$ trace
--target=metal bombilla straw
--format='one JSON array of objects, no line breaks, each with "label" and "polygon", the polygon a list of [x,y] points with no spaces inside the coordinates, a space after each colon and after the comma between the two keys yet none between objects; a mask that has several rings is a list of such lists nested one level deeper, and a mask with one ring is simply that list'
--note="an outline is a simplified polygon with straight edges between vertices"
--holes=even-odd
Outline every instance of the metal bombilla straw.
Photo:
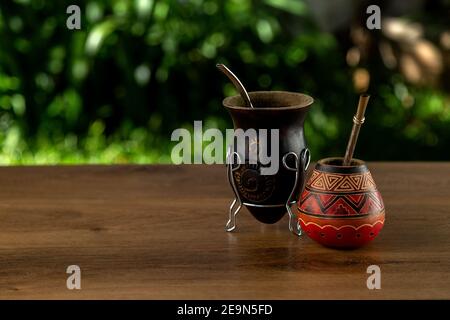
[{"label": "metal bombilla straw", "polygon": [[246,106],[250,108],[254,108],[254,107],[251,101],[248,93],[244,86],[237,76],[226,66],[223,64],[216,64],[216,67],[228,77],[240,94]]},{"label": "metal bombilla straw", "polygon": [[349,166],[351,163],[356,144],[358,137],[360,129],[365,120],[364,114],[370,97],[370,95],[366,94],[361,94],[359,101],[357,111],[353,118],[353,125],[350,137],[345,154],[343,162],[343,166]]}]

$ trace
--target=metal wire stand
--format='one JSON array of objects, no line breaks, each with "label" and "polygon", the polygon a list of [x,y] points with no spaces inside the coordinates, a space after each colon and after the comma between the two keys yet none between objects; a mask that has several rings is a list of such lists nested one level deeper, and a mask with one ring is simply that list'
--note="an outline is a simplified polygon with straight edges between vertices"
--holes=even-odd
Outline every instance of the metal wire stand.
[{"label": "metal wire stand", "polygon": [[[284,155],[282,159],[283,166],[288,170],[295,172],[295,179],[294,184],[286,203],[280,204],[263,204],[265,205],[251,203],[242,201],[234,181],[233,173],[241,167],[241,157],[236,151],[232,151],[231,147],[229,147],[227,153],[227,177],[235,196],[229,208],[229,218],[225,228],[228,233],[236,229],[236,217],[243,205],[253,207],[268,208],[281,207],[285,207],[289,215],[289,230],[293,233],[298,236],[302,235],[302,231],[296,215],[292,211],[291,207],[296,201],[294,193],[297,189],[300,175],[300,171],[306,172],[310,162],[310,153],[307,148],[303,149],[299,156],[294,152],[290,152]],[[286,163],[289,156],[294,157],[295,161],[295,167],[291,167]],[[237,159],[237,164],[234,164],[234,159]]]}]

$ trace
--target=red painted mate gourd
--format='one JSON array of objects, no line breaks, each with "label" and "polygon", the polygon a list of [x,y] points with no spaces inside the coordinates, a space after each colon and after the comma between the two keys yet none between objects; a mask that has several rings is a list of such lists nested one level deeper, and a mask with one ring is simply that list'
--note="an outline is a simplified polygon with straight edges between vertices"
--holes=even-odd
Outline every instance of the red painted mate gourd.
[{"label": "red painted mate gourd", "polygon": [[355,248],[364,245],[373,240],[384,226],[385,218],[385,210],[383,201],[369,170],[363,161],[353,158],[349,166],[342,166],[342,158],[328,158],[318,161],[301,195],[298,205],[298,220],[303,231],[312,239],[325,246],[343,248]]}]

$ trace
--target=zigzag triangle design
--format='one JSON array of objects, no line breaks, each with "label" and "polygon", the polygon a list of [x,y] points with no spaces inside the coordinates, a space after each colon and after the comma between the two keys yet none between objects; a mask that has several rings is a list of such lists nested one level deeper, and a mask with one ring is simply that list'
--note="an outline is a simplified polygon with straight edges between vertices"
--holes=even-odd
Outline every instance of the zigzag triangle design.
[{"label": "zigzag triangle design", "polygon": [[373,199],[373,201],[377,203],[380,209],[384,209],[384,204],[382,199],[381,196],[378,191],[373,192],[368,195]]},{"label": "zigzag triangle design", "polygon": [[319,214],[333,214],[337,207],[343,207],[342,211],[346,211],[345,215],[350,214],[359,214],[362,212],[366,212],[366,209],[370,209],[372,212],[382,210],[379,204],[372,196],[370,202],[368,194],[344,195],[325,195],[317,193],[309,193],[301,200],[300,206],[307,209],[310,213]]},{"label": "zigzag triangle design", "polygon": [[363,208],[361,208],[362,211],[369,214],[373,213],[378,212],[381,210],[379,203],[375,201],[374,200],[372,197],[368,197],[367,201],[364,204]]},{"label": "zigzag triangle design", "polygon": [[371,189],[376,187],[376,186],[370,174],[366,174],[364,177],[364,181],[362,185],[362,188],[365,189]]},{"label": "zigzag triangle design", "polygon": [[310,194],[306,197],[306,198],[302,200],[301,205],[303,211],[315,214],[313,213],[318,213],[319,210],[321,210],[320,205],[315,197]]},{"label": "zigzag triangle design", "polygon": [[326,177],[326,181],[328,182],[328,189],[331,189],[335,187],[335,185],[338,185],[343,178],[342,176],[336,175],[328,174],[324,177]]},{"label": "zigzag triangle design", "polygon": [[332,215],[347,215],[358,214],[358,211],[357,211],[346,201],[344,197],[339,197],[328,210],[327,214]]},{"label": "zigzag triangle design", "polygon": [[384,208],[384,204],[382,202],[381,198],[380,198],[373,194],[369,194],[368,201],[367,201],[368,203],[370,198],[371,205],[378,211],[383,209]]},{"label": "zigzag triangle design", "polygon": [[314,198],[316,202],[316,208],[318,208],[320,209],[320,213],[326,214],[328,209],[339,199],[339,196],[330,195],[329,197],[331,198],[327,199],[325,203],[321,200],[323,196],[327,197],[327,195],[315,194],[314,193]]},{"label": "zigzag triangle design", "polygon": [[313,171],[311,176],[307,183],[307,187],[321,191],[342,192],[350,192],[354,191],[356,192],[366,190],[371,190],[376,189],[376,185],[371,176],[370,173],[357,174],[343,175],[319,172],[317,171]]},{"label": "zigzag triangle design", "polygon": [[345,197],[348,202],[353,204],[354,206],[358,208],[362,207],[362,205],[366,198],[366,195],[364,194],[348,194],[350,195],[346,195]]},{"label": "zigzag triangle design", "polygon": [[301,196],[300,205],[300,206],[304,206],[303,205],[312,195],[312,193],[311,193],[306,190],[304,190]]},{"label": "zigzag triangle design", "polygon": [[335,187],[335,191],[351,191],[355,190],[355,188],[353,184],[352,184],[350,179],[347,178],[349,177],[344,177],[343,181],[338,185]]},{"label": "zigzag triangle design", "polygon": [[320,173],[316,172],[318,171],[313,171],[311,176],[308,180],[307,182],[307,186],[311,186],[317,178],[319,175],[320,177]]},{"label": "zigzag triangle design", "polygon": [[355,187],[355,189],[361,189],[363,178],[363,176],[361,175],[353,175],[349,176],[350,179],[353,183]]},{"label": "zigzag triangle design", "polygon": [[329,206],[337,197],[336,195],[324,194],[318,194],[317,197],[318,198],[317,200],[325,207]]},{"label": "zigzag triangle design", "polygon": [[323,175],[320,175],[317,179],[312,182],[311,187],[321,190],[327,191],[326,190],[328,189]]}]

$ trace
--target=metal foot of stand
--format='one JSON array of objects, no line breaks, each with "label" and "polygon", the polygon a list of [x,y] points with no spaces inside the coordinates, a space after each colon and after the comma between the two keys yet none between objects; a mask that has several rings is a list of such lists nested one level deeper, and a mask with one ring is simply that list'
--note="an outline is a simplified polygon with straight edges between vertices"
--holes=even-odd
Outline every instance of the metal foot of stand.
[{"label": "metal foot of stand", "polygon": [[[300,225],[298,221],[297,215],[292,212],[291,205],[297,201],[294,198],[294,194],[297,189],[300,171],[306,172],[310,162],[310,154],[309,150],[305,147],[300,154],[299,158],[295,152],[290,152],[284,155],[282,161],[284,167],[288,170],[295,172],[295,179],[293,187],[289,197],[285,205],[287,211],[289,215],[289,230],[293,233],[298,236],[302,236],[302,230]],[[295,160],[295,168],[290,168],[286,161],[289,156],[293,156]],[[303,186],[299,189],[303,191]]]},{"label": "metal foot of stand", "polygon": [[[233,152],[230,146],[227,153],[227,177],[230,184],[234,193],[235,197],[230,206],[229,211],[229,218],[225,228],[227,232],[233,231],[236,227],[236,215],[240,212],[243,203],[240,197],[233,179],[233,172],[239,169],[241,161],[238,153],[234,151]],[[236,156],[238,163],[236,167],[233,167],[233,160]]]}]

